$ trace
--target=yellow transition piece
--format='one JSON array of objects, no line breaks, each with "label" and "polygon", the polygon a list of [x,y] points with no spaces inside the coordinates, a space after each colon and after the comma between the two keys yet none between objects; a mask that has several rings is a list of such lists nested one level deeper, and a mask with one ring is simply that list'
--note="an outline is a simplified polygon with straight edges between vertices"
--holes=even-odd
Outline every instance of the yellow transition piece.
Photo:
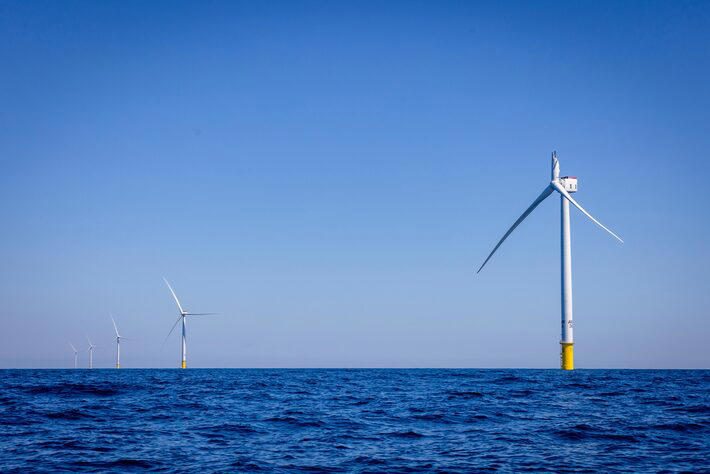
[{"label": "yellow transition piece", "polygon": [[561,369],[566,370],[574,370],[574,358],[573,343],[561,343]]}]

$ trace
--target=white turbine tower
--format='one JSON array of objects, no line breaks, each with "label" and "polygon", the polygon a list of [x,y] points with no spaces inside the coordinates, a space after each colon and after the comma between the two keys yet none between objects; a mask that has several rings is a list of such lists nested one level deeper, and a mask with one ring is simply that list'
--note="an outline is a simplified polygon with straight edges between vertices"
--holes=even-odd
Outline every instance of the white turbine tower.
[{"label": "white turbine tower", "polygon": [[179,310],[179,316],[170,331],[166,337],[165,342],[168,339],[179,322],[182,322],[182,342],[181,346],[182,350],[182,359],[181,368],[186,369],[186,316],[209,315],[213,315],[218,313],[192,313],[184,311],[175,293],[167,279],[163,278],[171,293],[176,303]]},{"label": "white turbine tower", "polygon": [[93,367],[93,350],[95,346],[91,342],[87,334],[86,338],[88,342],[89,346],[88,345],[89,359],[89,368],[92,369]]},{"label": "white turbine tower", "polygon": [[116,335],[117,351],[116,368],[119,369],[120,367],[120,341],[123,339],[127,339],[120,335],[118,330],[114,319],[110,313],[111,320],[112,320]]},{"label": "white turbine tower", "polygon": [[76,369],[77,368],[78,352],[76,348],[69,342],[68,344],[72,349],[74,353],[74,369]]},{"label": "white turbine tower", "polygon": [[559,177],[559,163],[556,152],[552,152],[552,159],[551,182],[538,197],[507,231],[496,245],[480,267],[477,273],[482,269],[503,242],[524,219],[543,201],[556,190],[560,194],[561,204],[561,284],[562,288],[561,293],[561,368],[567,370],[574,370],[573,337],[572,295],[570,232],[569,202],[571,203],[596,224],[623,243],[621,238],[594,218],[569,195],[577,191],[577,178],[569,176]]}]

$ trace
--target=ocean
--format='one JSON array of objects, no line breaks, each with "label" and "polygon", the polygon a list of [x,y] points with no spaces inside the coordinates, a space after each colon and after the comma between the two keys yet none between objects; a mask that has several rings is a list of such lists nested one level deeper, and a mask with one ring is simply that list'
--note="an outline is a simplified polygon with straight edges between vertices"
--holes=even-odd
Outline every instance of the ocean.
[{"label": "ocean", "polygon": [[78,370],[0,370],[0,472],[57,471],[89,471],[234,472],[257,471],[299,472],[512,471],[646,472],[669,471],[710,472],[710,370],[589,370],[399,369],[151,369]]}]

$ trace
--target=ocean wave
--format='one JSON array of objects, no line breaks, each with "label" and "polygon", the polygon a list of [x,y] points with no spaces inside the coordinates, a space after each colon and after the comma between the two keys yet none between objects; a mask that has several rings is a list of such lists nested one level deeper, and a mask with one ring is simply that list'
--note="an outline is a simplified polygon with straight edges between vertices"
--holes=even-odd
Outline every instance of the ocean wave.
[{"label": "ocean wave", "polygon": [[156,461],[152,461],[130,458],[121,458],[113,461],[76,461],[70,464],[76,467],[82,467],[100,469],[110,469],[114,468],[119,469],[128,469],[132,468],[151,469],[160,466],[162,463]]},{"label": "ocean wave", "polygon": [[380,434],[387,436],[399,438],[418,439],[426,436],[422,434],[411,430],[406,431],[398,431],[382,433]]},{"label": "ocean wave", "polygon": [[562,439],[574,441],[587,440],[591,439],[605,441],[613,441],[633,443],[637,443],[639,440],[639,435],[634,436],[630,434],[610,432],[589,426],[590,425],[582,424],[566,429],[559,429],[555,431],[555,434]]},{"label": "ocean wave", "polygon": [[197,429],[201,430],[214,433],[223,434],[250,434],[257,433],[257,430],[250,426],[249,425],[233,423],[223,423],[223,424],[208,426],[202,426]]},{"label": "ocean wave", "polygon": [[686,413],[693,414],[710,414],[710,405],[688,405],[690,406],[674,407],[669,409],[669,411]]},{"label": "ocean wave", "polygon": [[87,412],[77,409],[71,409],[55,412],[50,412],[46,414],[46,418],[57,420],[72,420],[70,421],[85,419],[91,419],[95,417],[91,413]]},{"label": "ocean wave", "polygon": [[138,387],[130,387],[109,383],[98,383],[94,384],[88,383],[56,383],[58,384],[40,385],[35,385],[27,387],[23,387],[26,392],[33,395],[51,395],[74,396],[83,396],[87,395],[94,396],[114,396],[126,390],[138,390]]},{"label": "ocean wave", "polygon": [[358,456],[352,460],[355,464],[376,465],[383,465],[387,464],[387,460],[366,456]]},{"label": "ocean wave", "polygon": [[668,430],[678,432],[689,432],[708,429],[708,424],[696,423],[690,422],[686,423],[678,422],[673,423],[666,423],[653,425],[651,428],[654,430]]},{"label": "ocean wave", "polygon": [[476,391],[447,391],[449,401],[450,400],[460,398],[467,399],[484,397],[483,393]]},{"label": "ocean wave", "polygon": [[283,423],[295,426],[304,427],[319,427],[323,426],[323,422],[316,420],[300,420],[294,417],[286,416],[284,417],[277,416],[266,418],[264,421],[276,423]]},{"label": "ocean wave", "polygon": [[411,419],[412,418],[416,420],[443,423],[449,423],[445,414],[437,413],[435,414],[422,414],[412,415]]}]

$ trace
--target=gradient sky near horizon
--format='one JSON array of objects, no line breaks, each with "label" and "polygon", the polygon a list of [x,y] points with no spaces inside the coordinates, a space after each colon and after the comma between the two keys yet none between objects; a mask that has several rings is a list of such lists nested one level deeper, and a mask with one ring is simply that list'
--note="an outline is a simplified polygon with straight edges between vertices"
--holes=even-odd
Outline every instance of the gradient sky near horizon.
[{"label": "gradient sky near horizon", "polygon": [[71,367],[73,358],[68,341],[81,348],[79,365],[87,365],[85,333],[96,343],[95,367],[112,367],[115,349],[109,311],[128,340],[122,346],[123,367],[178,367],[180,342],[175,334],[162,344],[178,313],[161,277],[168,277],[188,311],[220,311],[221,315],[188,320],[188,365],[192,367],[558,367],[560,318],[559,199],[551,196],[513,234],[478,276],[475,271],[499,238],[549,181],[550,151],[558,151],[562,174],[579,176],[578,201],[626,241],[623,246],[572,209],[575,342],[577,367],[710,368],[710,212],[710,2],[316,2],[306,1],[262,2],[0,1],[0,218],[4,226],[0,235],[0,367]]}]

